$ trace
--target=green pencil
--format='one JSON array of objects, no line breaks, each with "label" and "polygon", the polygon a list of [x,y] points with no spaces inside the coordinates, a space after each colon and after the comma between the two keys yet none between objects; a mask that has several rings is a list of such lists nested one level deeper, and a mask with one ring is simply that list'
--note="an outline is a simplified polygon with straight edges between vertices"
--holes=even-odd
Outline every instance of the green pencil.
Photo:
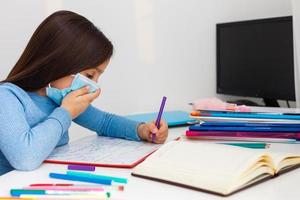
[{"label": "green pencil", "polygon": [[260,149],[262,149],[269,148],[270,146],[270,144],[264,143],[220,143],[218,144],[222,144],[236,146],[247,148]]}]

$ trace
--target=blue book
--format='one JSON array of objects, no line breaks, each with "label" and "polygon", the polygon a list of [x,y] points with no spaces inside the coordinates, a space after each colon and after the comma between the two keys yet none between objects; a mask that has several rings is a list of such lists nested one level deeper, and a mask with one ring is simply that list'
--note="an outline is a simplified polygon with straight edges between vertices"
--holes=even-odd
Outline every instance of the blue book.
[{"label": "blue book", "polygon": [[205,127],[209,126],[210,127],[216,127],[214,126],[223,127],[250,127],[248,126],[257,127],[296,127],[300,128],[300,122],[299,124],[297,123],[293,124],[289,123],[263,123],[239,122],[233,122],[213,121],[207,121],[209,122],[205,122],[201,123],[201,126]]},{"label": "blue book", "polygon": [[192,131],[225,131],[244,132],[292,132],[299,133],[300,131],[300,127],[272,127],[262,126],[258,127],[252,126],[222,126],[224,127],[218,126],[203,126],[200,124],[196,124],[198,125],[193,125],[189,127],[189,130]]},{"label": "blue book", "polygon": [[[162,115],[162,119],[165,120],[169,127],[176,126],[185,125],[189,125],[192,123],[196,123],[196,120],[191,118],[189,113],[184,111],[164,111]],[[135,121],[142,122],[148,122],[155,121],[157,117],[158,113],[156,112],[152,112],[154,113],[146,113],[130,115],[124,116],[127,118]]]}]

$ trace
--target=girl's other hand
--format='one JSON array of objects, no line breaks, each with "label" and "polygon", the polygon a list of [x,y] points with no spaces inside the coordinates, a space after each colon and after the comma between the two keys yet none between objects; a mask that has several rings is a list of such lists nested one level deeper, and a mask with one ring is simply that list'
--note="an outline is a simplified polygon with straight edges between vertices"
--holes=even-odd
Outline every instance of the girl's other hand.
[{"label": "girl's other hand", "polygon": [[100,89],[92,93],[89,93],[89,86],[85,86],[75,91],[71,92],[67,95],[64,98],[62,102],[61,107],[62,107],[68,111],[71,115],[73,120],[75,118],[87,109],[87,108],[91,103],[94,100],[100,95]]}]

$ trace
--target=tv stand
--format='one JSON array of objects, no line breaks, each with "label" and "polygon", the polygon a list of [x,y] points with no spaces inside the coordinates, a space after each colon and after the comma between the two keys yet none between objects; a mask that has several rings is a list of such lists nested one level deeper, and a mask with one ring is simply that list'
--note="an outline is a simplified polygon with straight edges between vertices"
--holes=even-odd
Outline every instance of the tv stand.
[{"label": "tv stand", "polygon": [[276,99],[263,98],[264,102],[265,102],[265,106],[268,107],[280,107]]}]

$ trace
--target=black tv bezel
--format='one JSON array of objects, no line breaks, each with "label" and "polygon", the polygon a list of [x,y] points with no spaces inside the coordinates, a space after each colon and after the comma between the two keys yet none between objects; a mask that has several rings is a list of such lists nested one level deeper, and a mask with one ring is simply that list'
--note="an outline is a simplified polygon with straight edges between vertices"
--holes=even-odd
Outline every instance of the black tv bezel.
[{"label": "black tv bezel", "polygon": [[[249,20],[221,23],[217,23],[216,26],[216,78],[216,83],[217,81],[216,90],[216,94],[233,95],[243,97],[253,97],[271,99],[276,99],[273,97],[269,97],[262,94],[258,94],[254,95],[250,93],[250,94],[246,92],[235,91],[231,89],[224,89],[220,87],[220,69],[221,65],[220,60],[220,51],[219,47],[220,43],[220,29],[224,27],[236,26],[239,25],[258,24],[274,22],[278,22],[287,21],[292,22],[293,18],[292,16],[283,16],[279,17],[265,18],[259,19]],[[284,98],[280,98],[280,100],[289,100],[294,101],[296,100],[295,93],[295,91],[293,97],[291,97],[285,96]],[[293,65],[295,64],[293,59]],[[293,56],[294,58],[294,54],[293,52]],[[293,35],[293,30],[292,33]],[[294,79],[295,81],[295,76]]]}]

